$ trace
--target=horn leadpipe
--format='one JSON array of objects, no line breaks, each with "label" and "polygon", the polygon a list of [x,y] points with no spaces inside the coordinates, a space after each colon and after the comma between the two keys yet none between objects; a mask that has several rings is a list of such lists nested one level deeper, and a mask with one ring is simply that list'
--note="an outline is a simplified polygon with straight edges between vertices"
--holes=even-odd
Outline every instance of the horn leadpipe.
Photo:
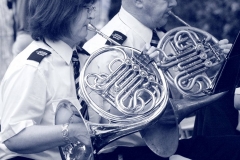
[{"label": "horn leadpipe", "polygon": [[116,45],[122,45],[120,44],[106,35],[103,33],[90,23],[88,25],[88,30],[93,31],[97,33],[101,36],[106,39],[112,43]]},{"label": "horn leadpipe", "polygon": [[171,11],[167,12],[170,13],[168,14],[172,16],[185,25],[189,27],[191,27],[191,26],[179,17],[176,15]]}]

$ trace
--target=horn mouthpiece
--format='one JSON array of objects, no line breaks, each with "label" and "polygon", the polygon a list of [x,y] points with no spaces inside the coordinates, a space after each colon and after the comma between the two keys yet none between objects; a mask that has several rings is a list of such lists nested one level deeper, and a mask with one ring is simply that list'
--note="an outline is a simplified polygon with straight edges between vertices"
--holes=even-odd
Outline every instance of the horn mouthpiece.
[{"label": "horn mouthpiece", "polygon": [[95,26],[93,26],[90,22],[87,27],[88,30],[92,31],[96,31],[97,30]]}]

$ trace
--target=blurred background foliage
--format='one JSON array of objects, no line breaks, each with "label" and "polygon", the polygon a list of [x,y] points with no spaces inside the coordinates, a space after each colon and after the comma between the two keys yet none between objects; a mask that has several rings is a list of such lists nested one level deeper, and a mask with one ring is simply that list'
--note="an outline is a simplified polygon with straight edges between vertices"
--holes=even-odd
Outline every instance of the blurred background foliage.
[{"label": "blurred background foliage", "polygon": [[[185,21],[190,25],[201,29],[206,31],[214,36],[219,40],[226,38],[232,43],[233,43],[240,29],[240,0],[178,0],[178,6],[173,9],[173,12]],[[174,27],[183,25],[172,18],[169,18],[168,25],[167,23],[166,29],[168,30]]]},{"label": "blurred background foliage", "polygon": [[13,13],[12,10],[10,10],[8,9],[6,4],[7,4],[6,0],[0,0],[0,83],[7,68],[13,57],[12,52],[12,45],[14,40],[13,39],[13,21],[12,17]]}]

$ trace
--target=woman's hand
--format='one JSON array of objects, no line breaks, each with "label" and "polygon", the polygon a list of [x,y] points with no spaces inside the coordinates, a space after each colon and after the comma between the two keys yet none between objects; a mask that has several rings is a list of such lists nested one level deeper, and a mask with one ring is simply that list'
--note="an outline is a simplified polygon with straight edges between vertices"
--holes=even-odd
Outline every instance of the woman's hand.
[{"label": "woman's hand", "polygon": [[90,145],[90,137],[88,131],[80,114],[76,107],[70,102],[68,101],[62,101],[58,106],[58,108],[56,116],[56,124],[62,124],[69,123],[69,138],[72,142],[76,142],[79,141],[86,145]]},{"label": "woman's hand", "polygon": [[56,124],[75,123],[83,122],[83,121],[80,115],[78,110],[77,109],[71,102],[67,101],[63,101],[61,102],[60,102],[57,108],[58,108],[56,115],[55,122],[56,120]]}]

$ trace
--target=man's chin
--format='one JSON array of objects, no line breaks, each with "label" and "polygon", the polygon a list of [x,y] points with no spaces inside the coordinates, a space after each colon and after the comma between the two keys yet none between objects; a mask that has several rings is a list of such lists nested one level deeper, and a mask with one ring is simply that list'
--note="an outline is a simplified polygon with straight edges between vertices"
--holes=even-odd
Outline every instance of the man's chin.
[{"label": "man's chin", "polygon": [[165,28],[166,25],[168,21],[167,19],[165,20],[161,20],[161,22],[159,22],[157,28]]}]

